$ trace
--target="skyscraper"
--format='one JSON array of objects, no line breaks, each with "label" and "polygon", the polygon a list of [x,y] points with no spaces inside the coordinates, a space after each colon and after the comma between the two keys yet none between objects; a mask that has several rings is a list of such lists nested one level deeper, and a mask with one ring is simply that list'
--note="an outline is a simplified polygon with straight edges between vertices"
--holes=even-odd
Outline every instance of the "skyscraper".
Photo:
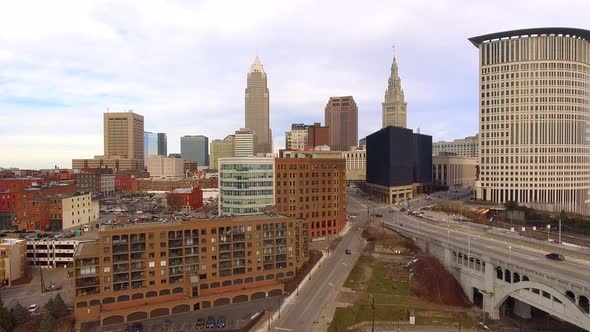
[{"label": "skyscraper", "polygon": [[158,155],[158,134],[151,132],[144,132],[144,165],[148,166],[147,165],[148,161],[148,156],[151,155]]},{"label": "skyscraper", "polygon": [[245,128],[251,129],[258,139],[255,149],[255,153],[267,153],[272,152],[272,133],[269,124],[269,91],[267,85],[267,76],[258,57],[256,57],[254,62],[251,67],[247,77],[247,87],[245,91]]},{"label": "skyscraper", "polygon": [[165,133],[159,133],[157,134],[158,140],[157,154],[163,156],[167,156],[167,134]]},{"label": "skyscraper", "polygon": [[143,163],[144,157],[144,117],[131,111],[128,112],[104,113],[104,157],[107,158],[117,157],[123,159],[136,159]]},{"label": "skyscraper", "polygon": [[399,76],[396,58],[394,54],[387,90],[385,92],[384,101],[382,104],[382,128],[389,126],[393,126],[405,128],[407,127],[407,104],[405,101],[405,97],[403,89],[401,87],[401,80]]},{"label": "skyscraper", "polygon": [[227,135],[223,140],[219,139],[213,140],[210,145],[210,168],[218,170],[218,159],[223,158],[234,157],[235,141],[235,135]]},{"label": "skyscraper", "polygon": [[330,137],[330,147],[332,150],[345,151],[349,150],[353,146],[357,146],[358,136],[358,108],[352,96],[345,96],[343,97],[330,97],[329,101],[325,108],[325,122],[327,127],[329,127]]},{"label": "skyscraper", "polygon": [[590,214],[589,198],[590,186],[590,125],[590,31],[570,28],[534,28],[488,34],[468,39],[479,49],[479,114],[480,142],[479,147],[480,169],[476,183],[476,198],[502,203],[512,201],[525,204],[531,207],[551,211],[562,211]]},{"label": "skyscraper", "polygon": [[198,166],[201,167],[209,166],[209,145],[208,138],[203,135],[187,135],[182,137],[181,138],[181,153],[182,159],[187,160],[193,161],[197,162]]}]

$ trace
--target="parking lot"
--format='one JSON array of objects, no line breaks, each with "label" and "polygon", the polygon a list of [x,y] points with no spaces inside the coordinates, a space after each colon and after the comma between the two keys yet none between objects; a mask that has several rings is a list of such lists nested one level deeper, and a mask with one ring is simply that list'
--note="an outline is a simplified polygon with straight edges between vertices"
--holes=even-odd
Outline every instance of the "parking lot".
[{"label": "parking lot", "polygon": [[[73,278],[67,278],[67,273],[68,269],[60,268],[54,269],[32,269],[32,278],[31,283],[23,285],[7,288],[0,290],[0,295],[5,305],[10,307],[16,300],[25,307],[27,307],[32,304],[37,304],[43,307],[50,297],[54,296],[59,292],[64,301],[68,306],[72,306],[74,293]],[[41,273],[43,273],[43,279],[47,290],[51,284],[63,286],[62,290],[56,291],[47,291],[42,294],[41,287]]]}]

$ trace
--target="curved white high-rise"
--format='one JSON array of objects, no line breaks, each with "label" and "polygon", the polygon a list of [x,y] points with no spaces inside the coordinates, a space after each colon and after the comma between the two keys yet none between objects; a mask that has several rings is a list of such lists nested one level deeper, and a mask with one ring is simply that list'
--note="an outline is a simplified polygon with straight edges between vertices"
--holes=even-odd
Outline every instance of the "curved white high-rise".
[{"label": "curved white high-rise", "polygon": [[554,211],[562,210],[590,215],[590,31],[570,28],[535,28],[494,33],[468,39],[479,49],[479,89],[480,171],[476,194],[479,199],[501,202],[513,201],[543,210]]}]

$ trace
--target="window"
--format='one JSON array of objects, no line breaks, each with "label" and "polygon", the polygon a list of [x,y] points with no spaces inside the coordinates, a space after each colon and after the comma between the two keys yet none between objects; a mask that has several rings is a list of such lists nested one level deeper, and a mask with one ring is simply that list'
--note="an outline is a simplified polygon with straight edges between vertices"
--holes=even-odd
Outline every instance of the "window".
[{"label": "window", "polygon": [[164,260],[160,262],[161,267],[162,266],[166,266],[166,261]]},{"label": "window", "polygon": [[155,262],[151,261],[149,263],[149,267],[155,267]]},{"label": "window", "polygon": [[104,273],[109,273],[110,271],[110,267],[106,266],[108,267],[104,267]]}]

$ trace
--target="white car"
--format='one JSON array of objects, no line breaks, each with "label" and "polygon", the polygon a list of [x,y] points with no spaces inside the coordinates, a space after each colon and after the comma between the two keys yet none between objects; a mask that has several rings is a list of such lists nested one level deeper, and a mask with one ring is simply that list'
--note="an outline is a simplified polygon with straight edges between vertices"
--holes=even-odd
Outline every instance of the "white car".
[{"label": "white car", "polygon": [[33,304],[28,307],[28,311],[31,313],[36,313],[39,307],[39,305],[37,304]]}]

